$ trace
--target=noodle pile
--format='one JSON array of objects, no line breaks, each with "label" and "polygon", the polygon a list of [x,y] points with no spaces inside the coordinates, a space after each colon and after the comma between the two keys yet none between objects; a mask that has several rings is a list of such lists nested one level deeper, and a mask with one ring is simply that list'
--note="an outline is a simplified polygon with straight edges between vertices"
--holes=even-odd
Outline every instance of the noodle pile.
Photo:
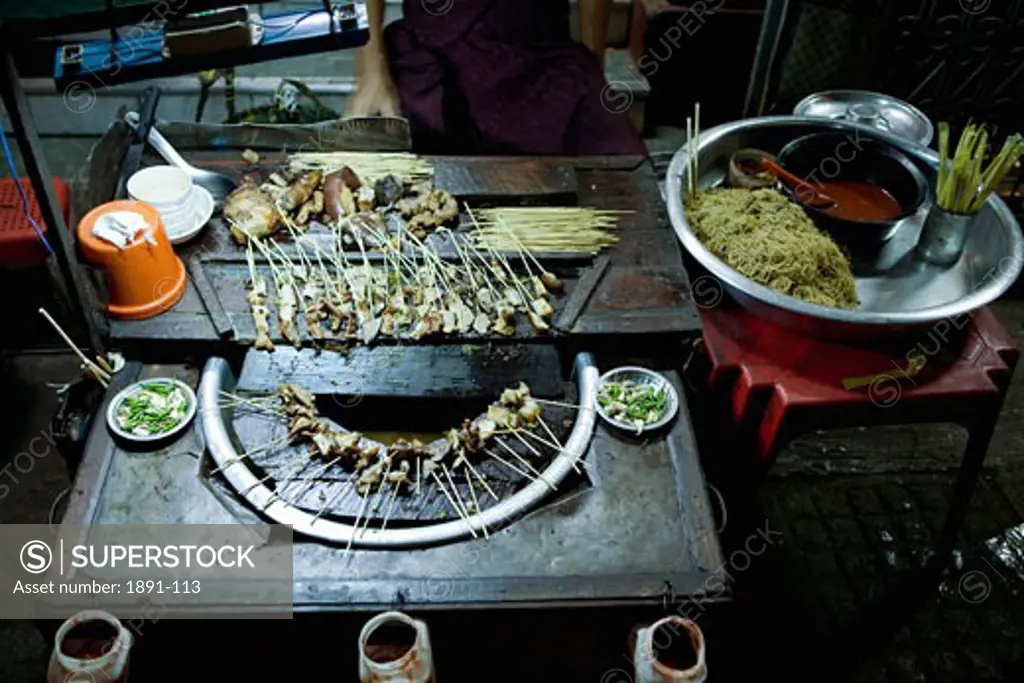
[{"label": "noodle pile", "polygon": [[772,189],[714,189],[699,193],[695,198],[686,202],[687,220],[698,239],[721,260],[743,275],[761,284],[804,301],[831,307],[853,309],[859,305],[850,264],[838,246],[817,228],[803,210]]}]

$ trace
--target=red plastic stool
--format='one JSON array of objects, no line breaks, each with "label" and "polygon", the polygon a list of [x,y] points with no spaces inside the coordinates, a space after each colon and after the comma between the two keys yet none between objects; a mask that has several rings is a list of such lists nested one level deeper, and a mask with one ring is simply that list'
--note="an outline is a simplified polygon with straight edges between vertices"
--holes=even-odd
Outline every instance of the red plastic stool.
[{"label": "red plastic stool", "polygon": [[[686,371],[689,380],[707,390],[719,406],[726,405],[742,446],[752,451],[763,471],[771,467],[781,449],[795,437],[816,430],[842,427],[947,422],[960,424],[968,430],[969,437],[953,497],[937,549],[937,558],[950,558],[981,470],[1019,355],[1008,332],[986,307],[972,315],[939,322],[916,339],[870,347],[858,346],[806,337],[755,316],[726,300],[716,307],[701,309],[707,367],[696,376],[692,366]],[[846,390],[842,384],[844,379],[876,377],[860,389]],[[924,367],[917,375],[906,373],[912,358],[924,358]]]},{"label": "red plastic stool", "polygon": [[[13,178],[2,178],[0,182],[0,266],[21,266],[38,265],[44,262],[49,254],[25,214],[21,198]],[[31,215],[44,234],[48,235],[48,228],[44,221],[29,178],[21,178],[17,180],[25,192]],[[67,222],[70,203],[70,188],[66,182],[54,176],[52,180],[55,194]]]}]

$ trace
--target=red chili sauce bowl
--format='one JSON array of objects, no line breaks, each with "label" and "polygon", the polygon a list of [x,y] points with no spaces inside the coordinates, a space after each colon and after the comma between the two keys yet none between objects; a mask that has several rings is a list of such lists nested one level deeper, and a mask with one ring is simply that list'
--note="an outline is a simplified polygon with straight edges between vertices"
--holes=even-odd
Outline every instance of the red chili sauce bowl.
[{"label": "red chili sauce bowl", "polygon": [[807,181],[808,186],[836,200],[834,205],[812,206],[807,203],[814,194],[806,187],[791,188],[780,182],[781,190],[802,206],[818,226],[828,231],[842,243],[855,245],[882,243],[892,237],[903,220],[917,213],[929,198],[928,183],[923,173],[907,155],[889,144],[856,132],[811,134],[791,141],[779,153],[778,162],[785,170]]}]

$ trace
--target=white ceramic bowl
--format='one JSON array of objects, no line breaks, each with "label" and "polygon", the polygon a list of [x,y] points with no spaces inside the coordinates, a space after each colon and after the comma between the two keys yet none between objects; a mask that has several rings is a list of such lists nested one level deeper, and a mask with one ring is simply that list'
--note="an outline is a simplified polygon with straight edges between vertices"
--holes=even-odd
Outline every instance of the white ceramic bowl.
[{"label": "white ceramic bowl", "polygon": [[177,245],[189,241],[201,232],[203,228],[210,220],[214,212],[215,202],[210,192],[201,186],[195,185],[192,192],[193,200],[189,203],[192,211],[189,221],[181,223],[173,228],[168,228],[165,223],[165,230],[172,245]]},{"label": "white ceramic bowl", "polygon": [[132,175],[127,184],[128,195],[133,199],[150,204],[163,213],[163,210],[173,211],[187,204],[191,194],[192,184],[191,177],[182,170],[176,167],[167,165],[146,167]]},{"label": "white ceramic bowl", "polygon": [[[133,383],[118,393],[109,404],[107,411],[107,419],[108,425],[112,432],[119,437],[126,440],[139,443],[149,443],[168,440],[178,434],[188,426],[194,417],[197,409],[197,400],[194,392],[191,387],[179,380],[172,378],[149,378]],[[122,428],[117,419],[117,412],[126,398],[144,385],[155,383],[166,384],[170,383],[176,385],[185,394],[188,405],[184,416],[178,424],[170,430],[161,434],[144,436],[134,434]]]},{"label": "white ceramic bowl", "polygon": [[619,429],[636,434],[640,434],[655,431],[667,425],[676,415],[679,409],[679,397],[671,383],[660,374],[651,370],[636,366],[623,366],[609,371],[599,378],[597,388],[598,396],[602,387],[606,382],[626,381],[631,380],[639,384],[652,384],[658,387],[664,387],[666,394],[666,403],[664,411],[659,420],[640,429],[630,423],[610,417],[603,406],[598,401],[597,406],[598,413],[605,422]]}]

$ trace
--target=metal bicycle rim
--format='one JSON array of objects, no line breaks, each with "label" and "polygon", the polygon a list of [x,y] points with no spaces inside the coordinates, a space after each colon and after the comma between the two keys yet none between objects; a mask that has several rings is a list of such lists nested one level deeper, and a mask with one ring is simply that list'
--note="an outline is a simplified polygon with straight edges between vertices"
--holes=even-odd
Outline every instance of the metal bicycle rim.
[{"label": "metal bicycle rim", "polygon": [[[351,541],[353,547],[384,549],[422,547],[461,540],[472,535],[470,527],[479,534],[485,528],[494,530],[524,516],[551,492],[543,478],[557,487],[585,454],[592,436],[596,420],[595,410],[579,410],[573,429],[560,452],[538,478],[512,496],[468,518],[417,527],[377,529],[369,528],[356,530],[352,525],[316,516],[274,496],[274,492],[260,481],[238,456],[228,426],[232,409],[220,407],[221,392],[232,389],[234,379],[226,360],[214,357],[209,360],[204,369],[198,393],[203,431],[210,454],[233,489],[244,494],[244,498],[257,510],[275,522],[292,526],[295,532],[329,542],[347,544]],[[575,359],[574,368],[580,406],[593,406],[596,402],[598,371],[592,355],[580,352]]]}]

